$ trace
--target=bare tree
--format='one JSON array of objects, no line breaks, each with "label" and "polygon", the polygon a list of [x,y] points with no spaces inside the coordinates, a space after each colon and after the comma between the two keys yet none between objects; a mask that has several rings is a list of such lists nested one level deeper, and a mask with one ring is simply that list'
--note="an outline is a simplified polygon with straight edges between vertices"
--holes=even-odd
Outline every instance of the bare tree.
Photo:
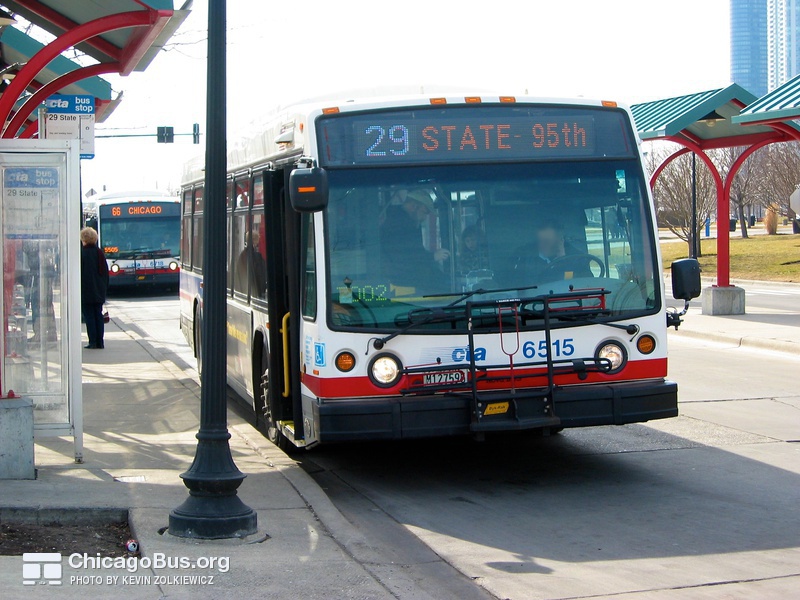
[{"label": "bare tree", "polygon": [[[692,161],[691,154],[686,154],[674,160],[664,169],[656,182],[654,194],[659,217],[659,225],[667,227],[680,239],[688,243],[691,254],[692,224]],[[703,161],[698,159],[696,166],[697,229],[694,234],[699,241],[704,221],[711,216],[716,207],[716,189],[712,175]],[[654,148],[652,155],[648,155],[648,163],[661,164],[676,148]],[[698,243],[698,254],[700,249]]]},{"label": "bare tree", "polygon": [[790,218],[794,216],[789,205],[789,197],[800,184],[800,144],[795,142],[771,144],[765,148],[765,171],[768,175],[764,179],[760,196],[760,203],[767,207],[777,205],[781,211],[787,214]]},{"label": "bare tree", "polygon": [[[748,238],[747,209],[761,203],[763,198],[765,182],[768,174],[766,150],[762,148],[749,156],[736,172],[730,190],[730,199],[731,207],[735,212],[737,219],[740,223],[742,238]],[[712,156],[719,169],[721,176],[726,180],[734,164],[746,149],[746,147],[733,147],[720,149],[713,152]]]}]

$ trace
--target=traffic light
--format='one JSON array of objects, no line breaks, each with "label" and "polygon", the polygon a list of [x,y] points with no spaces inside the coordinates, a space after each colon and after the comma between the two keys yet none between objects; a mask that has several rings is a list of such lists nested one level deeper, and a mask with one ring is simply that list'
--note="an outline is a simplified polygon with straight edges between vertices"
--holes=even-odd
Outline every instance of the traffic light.
[{"label": "traffic light", "polygon": [[194,123],[193,126],[193,130],[192,134],[193,138],[193,144],[199,144],[200,142],[200,127],[198,123]]},{"label": "traffic light", "polygon": [[158,126],[157,129],[157,143],[174,143],[174,128],[170,126]]}]

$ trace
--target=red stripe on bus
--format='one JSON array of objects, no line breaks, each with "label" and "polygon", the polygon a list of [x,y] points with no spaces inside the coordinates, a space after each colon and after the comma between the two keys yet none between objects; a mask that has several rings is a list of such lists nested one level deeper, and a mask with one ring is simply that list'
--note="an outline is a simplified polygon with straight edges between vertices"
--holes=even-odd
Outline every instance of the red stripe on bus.
[{"label": "red stripe on bus", "polygon": [[[401,389],[409,387],[409,377],[405,377],[393,388],[380,388],[374,385],[367,376],[347,377],[319,377],[307,372],[303,377],[303,382],[317,397],[330,398],[363,397],[397,395]],[[665,378],[667,374],[667,358],[630,361],[621,372],[610,375],[599,373],[587,373],[586,379],[580,380],[576,374],[562,375],[556,377],[555,381],[557,385],[580,385],[594,383],[605,383]],[[535,387],[546,385],[546,377],[532,379],[528,378],[517,381],[517,388]],[[479,383],[478,390],[499,389],[510,389],[509,382],[501,382]],[[515,369],[516,377],[533,373],[546,374],[546,369]],[[493,376],[510,378],[510,370],[491,371]],[[454,365],[452,370],[459,370],[458,366]]]}]

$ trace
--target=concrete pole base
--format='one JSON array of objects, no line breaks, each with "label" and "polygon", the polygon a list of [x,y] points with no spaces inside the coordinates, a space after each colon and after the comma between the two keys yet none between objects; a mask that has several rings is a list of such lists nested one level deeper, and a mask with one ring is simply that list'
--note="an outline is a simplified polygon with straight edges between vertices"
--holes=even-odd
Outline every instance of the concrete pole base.
[{"label": "concrete pole base", "polygon": [[34,463],[34,437],[33,404],[32,400],[28,398],[15,398],[11,399],[0,399],[0,479],[36,479]]},{"label": "concrete pole base", "polygon": [[719,287],[713,286],[702,289],[702,314],[707,315],[741,315],[745,314],[745,289],[740,287],[733,286],[725,287]]}]

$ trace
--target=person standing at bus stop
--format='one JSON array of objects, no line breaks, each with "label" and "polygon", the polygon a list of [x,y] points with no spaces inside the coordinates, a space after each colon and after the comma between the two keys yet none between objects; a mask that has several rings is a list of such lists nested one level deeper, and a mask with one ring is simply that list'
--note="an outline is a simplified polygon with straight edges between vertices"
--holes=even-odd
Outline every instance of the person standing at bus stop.
[{"label": "person standing at bus stop", "polygon": [[86,325],[89,342],[85,349],[104,349],[104,323],[102,307],[105,301],[109,280],[109,273],[106,258],[101,248],[97,245],[98,239],[97,233],[93,228],[87,227],[80,231],[81,249],[81,301],[82,311]]}]

